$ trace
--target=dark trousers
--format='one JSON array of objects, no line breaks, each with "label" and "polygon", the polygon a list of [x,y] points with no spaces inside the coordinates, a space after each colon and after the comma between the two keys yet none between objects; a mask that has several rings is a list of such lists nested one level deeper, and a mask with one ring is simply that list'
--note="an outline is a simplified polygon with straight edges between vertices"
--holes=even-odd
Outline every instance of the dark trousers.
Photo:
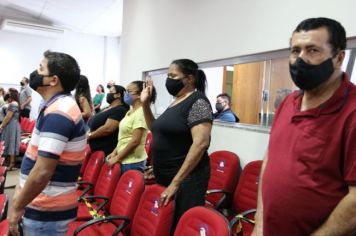
[{"label": "dark trousers", "polygon": [[170,235],[173,235],[178,222],[180,218],[187,210],[196,206],[205,206],[205,195],[207,190],[210,173],[210,165],[204,165],[199,168],[194,170],[181,184],[175,196],[174,204],[173,223],[172,221],[171,231]]},{"label": "dark trousers", "polygon": [[29,118],[30,116],[30,112],[31,110],[26,108],[20,111],[20,116],[23,117]]}]

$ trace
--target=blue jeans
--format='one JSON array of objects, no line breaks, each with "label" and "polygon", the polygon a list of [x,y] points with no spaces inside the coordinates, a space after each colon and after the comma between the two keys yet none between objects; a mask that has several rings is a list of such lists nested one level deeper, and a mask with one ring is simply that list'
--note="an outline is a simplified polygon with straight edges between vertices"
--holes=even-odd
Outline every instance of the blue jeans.
[{"label": "blue jeans", "polygon": [[23,221],[22,225],[23,229],[23,235],[26,236],[65,236],[67,235],[68,227],[69,223],[70,223],[76,219],[65,220],[63,221],[39,221],[30,219],[23,217]]},{"label": "blue jeans", "polygon": [[131,170],[140,170],[138,171],[144,172],[144,170],[146,166],[146,160],[136,163],[126,164],[121,164],[121,175],[125,173],[126,171]]}]

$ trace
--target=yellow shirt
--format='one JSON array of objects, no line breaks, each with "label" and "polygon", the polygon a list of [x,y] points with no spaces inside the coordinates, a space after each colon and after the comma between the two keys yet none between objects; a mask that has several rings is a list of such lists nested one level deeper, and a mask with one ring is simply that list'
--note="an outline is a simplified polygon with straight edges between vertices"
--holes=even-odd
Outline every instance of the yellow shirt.
[{"label": "yellow shirt", "polygon": [[123,164],[128,164],[137,163],[143,161],[148,158],[144,148],[147,135],[148,128],[144,118],[143,108],[141,107],[136,110],[132,112],[132,109],[126,113],[125,117],[120,121],[119,128],[118,144],[116,148],[118,152],[124,149],[127,145],[131,139],[133,135],[133,131],[138,128],[142,128],[145,129],[139,145],[135,148],[134,152],[130,153],[127,157],[119,162]]}]

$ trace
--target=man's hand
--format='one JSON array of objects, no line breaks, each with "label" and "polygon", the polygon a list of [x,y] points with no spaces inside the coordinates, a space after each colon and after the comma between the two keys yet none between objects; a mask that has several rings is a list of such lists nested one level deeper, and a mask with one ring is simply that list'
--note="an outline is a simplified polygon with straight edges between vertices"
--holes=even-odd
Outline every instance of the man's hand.
[{"label": "man's hand", "polygon": [[12,206],[9,220],[9,231],[10,235],[15,236],[20,236],[19,230],[18,229],[18,225],[21,220],[22,217],[24,213],[24,209],[16,209],[13,207]]}]

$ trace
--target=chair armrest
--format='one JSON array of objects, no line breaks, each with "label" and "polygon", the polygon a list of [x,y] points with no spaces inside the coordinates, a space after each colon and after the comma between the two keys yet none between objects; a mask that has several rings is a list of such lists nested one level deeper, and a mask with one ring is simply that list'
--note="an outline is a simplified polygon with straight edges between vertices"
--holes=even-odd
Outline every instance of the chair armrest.
[{"label": "chair armrest", "polygon": [[247,210],[239,214],[235,215],[235,217],[231,220],[229,224],[230,226],[231,227],[232,227],[238,222],[241,220],[253,225],[255,224],[255,220],[248,218],[247,216],[251,214],[256,212],[256,209],[251,209]]},{"label": "chair armrest", "polygon": [[[210,189],[206,191],[206,196],[213,194],[220,193],[222,194],[222,196],[220,200],[218,201],[214,207],[216,210],[220,209],[221,205],[223,204],[226,199],[228,194],[230,194],[230,193],[224,190],[220,189]],[[211,203],[209,204],[213,205],[212,203],[206,200],[206,202]]]},{"label": "chair armrest", "polygon": [[86,196],[80,197],[78,201],[81,202],[85,200],[101,199],[104,200],[99,206],[98,204],[98,208],[95,210],[99,211],[108,203],[110,199],[108,198],[110,197],[102,196],[95,195],[91,196]]},{"label": "chair armrest", "polygon": [[93,189],[94,185],[93,183],[86,181],[78,181],[77,183],[79,186],[80,187],[84,188],[80,196],[78,197],[80,198],[84,196],[86,194],[92,189]]},{"label": "chair armrest", "polygon": [[80,232],[81,231],[90,226],[94,224],[102,223],[106,223],[111,222],[114,220],[123,220],[124,222],[118,226],[117,227],[117,228],[113,234],[114,235],[116,235],[130,223],[130,219],[126,216],[121,216],[115,215],[117,216],[109,216],[104,218],[94,219],[93,219],[78,227],[74,232],[73,236],[77,236]]}]

